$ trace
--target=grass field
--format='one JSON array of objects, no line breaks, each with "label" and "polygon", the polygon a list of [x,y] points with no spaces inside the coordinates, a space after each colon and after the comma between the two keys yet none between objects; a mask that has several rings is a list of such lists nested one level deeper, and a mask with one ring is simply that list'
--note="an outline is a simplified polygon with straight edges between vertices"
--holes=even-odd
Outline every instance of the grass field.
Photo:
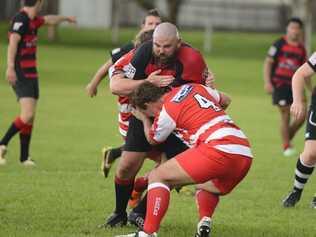
[{"label": "grass field", "polygon": [[[39,46],[39,64],[41,92],[32,144],[32,157],[37,163],[37,167],[32,169],[22,168],[18,162],[19,144],[16,136],[9,145],[8,165],[0,168],[0,236],[51,237],[112,236],[133,231],[133,227],[109,230],[97,228],[112,211],[114,207],[113,171],[108,179],[104,179],[99,171],[100,151],[103,145],[118,145],[122,142],[117,129],[116,98],[108,91],[108,82],[101,84],[97,98],[91,99],[87,97],[84,90],[85,86],[94,72],[107,57],[107,52],[112,46],[109,40],[109,32],[96,30],[60,29],[60,40],[56,43],[49,43],[43,39]],[[222,198],[214,217],[213,236],[230,237],[251,237],[316,236],[316,211],[309,208],[309,203],[316,189],[316,179],[312,177],[305,190],[301,201],[297,207],[288,210],[281,207],[281,201],[291,188],[296,157],[286,158],[282,157],[278,126],[278,115],[275,108],[271,106],[271,98],[263,93],[262,78],[262,64],[267,49],[277,36],[272,34],[215,33],[212,53],[206,56],[209,65],[216,75],[218,87],[231,95],[233,100],[229,113],[250,138],[255,156],[253,166],[248,176],[232,194]],[[160,236],[193,236],[197,221],[197,214],[194,198],[173,193],[169,211],[161,227]],[[0,68],[0,134],[4,133],[8,126],[19,111],[13,92],[4,80],[6,53],[6,43],[3,39],[0,44],[1,59]],[[203,44],[201,32],[185,32],[183,38],[199,49]],[[294,141],[297,150],[301,150],[303,145],[303,130]],[[126,42],[133,34],[134,30],[126,30],[121,36],[121,43]],[[0,30],[4,36],[5,27],[1,25]],[[147,163],[145,169],[149,169],[153,163]]]}]

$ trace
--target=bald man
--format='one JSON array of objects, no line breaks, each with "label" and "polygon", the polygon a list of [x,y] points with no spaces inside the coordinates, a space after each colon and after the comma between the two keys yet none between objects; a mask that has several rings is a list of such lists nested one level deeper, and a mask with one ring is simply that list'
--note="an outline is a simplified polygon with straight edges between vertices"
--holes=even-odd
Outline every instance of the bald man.
[{"label": "bald man", "polygon": [[[197,50],[182,42],[177,29],[175,25],[167,22],[158,25],[155,29],[153,36],[153,40],[143,44],[138,48],[130,62],[124,69],[117,69],[113,66],[111,76],[110,87],[113,94],[120,95],[129,95],[144,82],[148,81],[159,87],[179,86],[188,83],[195,83],[204,84],[208,76],[208,69],[202,56]],[[149,144],[145,136],[142,122],[132,116],[129,121],[129,127],[121,159],[117,167],[115,179],[116,205],[115,211],[107,220],[105,225],[112,227],[124,225],[127,223],[127,218],[126,207],[132,191],[135,177],[143,163],[147,153],[151,151],[154,147]],[[187,146],[175,136],[172,133],[168,138],[158,149],[166,154],[166,158],[171,158],[187,149]]]}]

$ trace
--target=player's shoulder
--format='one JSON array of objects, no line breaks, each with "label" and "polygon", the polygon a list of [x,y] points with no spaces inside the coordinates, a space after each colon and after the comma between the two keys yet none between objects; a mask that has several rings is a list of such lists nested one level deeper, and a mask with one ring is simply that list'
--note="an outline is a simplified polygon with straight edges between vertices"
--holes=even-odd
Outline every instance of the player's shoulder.
[{"label": "player's shoulder", "polygon": [[199,50],[196,49],[187,44],[183,43],[180,48],[178,52],[178,56],[177,57],[180,62],[185,65],[186,64],[192,64],[190,63],[199,64],[203,64],[204,66],[204,59],[202,55]]},{"label": "player's shoulder", "polygon": [[168,92],[166,96],[168,102],[169,101],[171,103],[181,103],[184,99],[188,97],[191,92],[192,92],[194,88],[194,84],[192,83],[188,83],[178,87],[173,87],[170,92]]},{"label": "player's shoulder", "polygon": [[137,48],[134,54],[133,58],[131,62],[136,68],[145,68],[148,63],[151,59],[153,54],[152,52],[152,48],[153,42],[151,41],[146,41]]},{"label": "player's shoulder", "polygon": [[12,22],[22,22],[24,23],[29,22],[30,19],[27,14],[23,11],[21,11],[17,12],[14,16],[13,15]]},{"label": "player's shoulder", "polygon": [[134,54],[139,55],[150,54],[151,56],[152,52],[152,48],[153,44],[152,40],[148,41],[147,41],[143,43],[136,49],[136,53]]},{"label": "player's shoulder", "polygon": [[199,51],[188,44],[186,43],[182,43],[179,49],[178,55],[180,56],[178,57],[184,57],[182,58],[190,56],[195,57],[202,57],[201,53]]},{"label": "player's shoulder", "polygon": [[129,42],[125,44],[120,47],[121,50],[124,51],[128,51],[128,52],[132,50],[135,46],[134,46],[133,42]]},{"label": "player's shoulder", "polygon": [[281,37],[274,41],[273,45],[276,47],[280,48],[281,47],[286,44],[287,44],[286,38],[284,37],[285,36]]},{"label": "player's shoulder", "polygon": [[125,54],[115,62],[115,65],[120,64],[126,64],[130,62],[134,55],[135,51],[135,49],[132,49],[132,50]]}]

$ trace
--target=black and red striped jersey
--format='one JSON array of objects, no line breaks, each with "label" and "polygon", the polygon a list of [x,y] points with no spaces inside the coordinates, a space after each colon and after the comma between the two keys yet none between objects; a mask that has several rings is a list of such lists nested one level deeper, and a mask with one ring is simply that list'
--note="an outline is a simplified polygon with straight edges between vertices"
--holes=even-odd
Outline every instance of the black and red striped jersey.
[{"label": "black and red striped jersey", "polygon": [[140,47],[136,49],[135,54],[127,68],[127,73],[124,74],[129,78],[137,80],[146,78],[153,72],[159,69],[162,69],[160,75],[171,75],[175,77],[175,79],[171,86],[177,86],[182,85],[189,82],[194,83],[204,84],[206,79],[208,70],[205,62],[202,56],[199,51],[184,43],[181,45],[176,54],[167,64],[163,65],[158,65],[157,60],[153,54],[153,41],[144,42]]},{"label": "black and red striped jersey", "polygon": [[291,85],[292,76],[293,76],[295,72],[300,66],[306,62],[306,50],[303,44],[298,43],[297,45],[289,44],[286,37],[282,37],[273,44],[270,48],[268,52],[268,56],[272,57],[274,59],[274,63],[272,68],[271,75],[272,82],[275,87],[279,87],[283,85]]},{"label": "black and red striped jersey", "polygon": [[110,54],[112,61],[113,64],[123,56],[128,53],[133,49],[135,48],[134,43],[132,42],[130,42],[126,44],[121,47],[113,49],[114,50],[111,50]]},{"label": "black and red striped jersey", "polygon": [[43,17],[36,17],[33,19],[29,18],[26,12],[21,11],[15,15],[11,23],[9,31],[9,38],[12,33],[16,33],[20,35],[21,39],[19,43],[15,60],[15,69],[20,71],[25,78],[30,79],[37,79],[38,77],[37,69],[36,64],[37,64],[36,60],[37,42],[37,32],[38,28],[42,26],[45,22]]}]

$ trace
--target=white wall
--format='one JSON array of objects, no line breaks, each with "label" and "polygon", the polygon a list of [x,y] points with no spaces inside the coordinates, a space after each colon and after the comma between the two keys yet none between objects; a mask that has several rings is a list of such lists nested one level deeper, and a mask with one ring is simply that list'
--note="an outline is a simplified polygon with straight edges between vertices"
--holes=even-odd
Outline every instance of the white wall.
[{"label": "white wall", "polygon": [[112,12],[112,0],[60,0],[59,9],[60,14],[65,15],[73,15],[77,17],[78,22],[78,26],[83,27],[97,27],[108,28],[111,26]]}]

